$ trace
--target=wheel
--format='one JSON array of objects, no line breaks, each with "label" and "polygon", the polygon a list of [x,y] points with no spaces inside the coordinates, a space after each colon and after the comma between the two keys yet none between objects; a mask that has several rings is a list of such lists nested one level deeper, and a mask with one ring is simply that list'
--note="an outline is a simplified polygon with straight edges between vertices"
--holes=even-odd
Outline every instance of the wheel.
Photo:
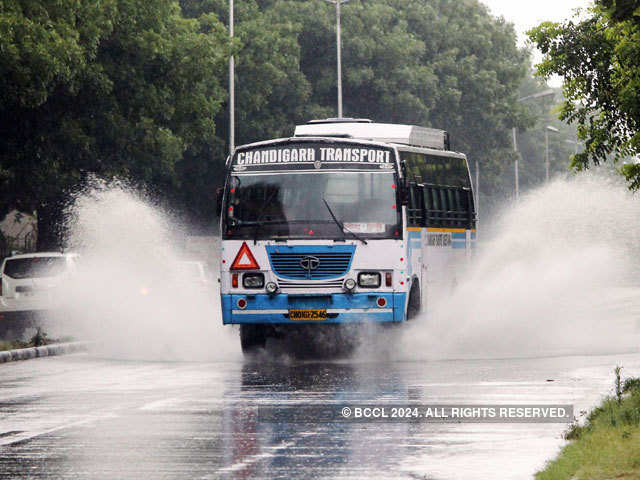
[{"label": "wheel", "polygon": [[264,348],[266,344],[266,333],[264,325],[240,325],[240,336],[242,352],[246,354],[255,353],[260,348]]},{"label": "wheel", "polygon": [[417,317],[420,311],[421,306],[421,302],[419,286],[418,282],[414,280],[410,291],[407,309],[407,320],[411,320]]}]

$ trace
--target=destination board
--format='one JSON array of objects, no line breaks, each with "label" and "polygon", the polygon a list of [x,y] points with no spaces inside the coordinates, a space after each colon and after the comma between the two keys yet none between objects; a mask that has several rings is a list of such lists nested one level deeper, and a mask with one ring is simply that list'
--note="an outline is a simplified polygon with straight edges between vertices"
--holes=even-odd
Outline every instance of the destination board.
[{"label": "destination board", "polygon": [[332,145],[303,143],[271,146],[237,151],[232,159],[232,170],[237,171],[249,170],[296,169],[347,168],[360,168],[393,169],[395,156],[393,150],[389,148],[350,144],[330,144]]}]

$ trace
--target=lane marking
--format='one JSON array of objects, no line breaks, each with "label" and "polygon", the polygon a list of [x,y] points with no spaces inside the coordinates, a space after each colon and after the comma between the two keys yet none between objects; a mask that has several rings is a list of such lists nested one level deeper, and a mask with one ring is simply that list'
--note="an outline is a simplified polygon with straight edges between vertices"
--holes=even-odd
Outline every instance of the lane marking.
[{"label": "lane marking", "polygon": [[19,435],[18,438],[14,437],[10,438],[0,439],[0,447],[4,447],[11,446],[26,442],[38,437],[62,430],[92,423],[108,418],[114,418],[118,415],[111,413],[84,419],[57,426],[52,428],[31,433],[27,432],[21,432],[26,434],[24,435]]},{"label": "lane marking", "polygon": [[245,468],[261,460],[268,458],[275,457],[278,451],[284,449],[291,447],[296,442],[283,442],[281,444],[262,448],[268,448],[272,450],[272,452],[261,453],[249,456],[242,461],[231,465],[227,467],[224,467],[218,470],[220,472],[234,472]]}]

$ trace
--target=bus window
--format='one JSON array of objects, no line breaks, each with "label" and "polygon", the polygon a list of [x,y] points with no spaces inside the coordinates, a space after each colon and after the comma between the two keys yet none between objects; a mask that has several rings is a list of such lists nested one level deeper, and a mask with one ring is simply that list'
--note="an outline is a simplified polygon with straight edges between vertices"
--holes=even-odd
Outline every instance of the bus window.
[{"label": "bus window", "polygon": [[446,191],[441,187],[438,191],[440,199],[442,212],[441,217],[441,222],[442,226],[448,226],[448,220],[447,222],[449,208],[447,200]]},{"label": "bus window", "polygon": [[456,221],[456,227],[460,227],[464,226],[464,222],[466,215],[466,210],[463,206],[461,200],[461,193],[459,189],[456,189],[452,192],[454,196],[454,202],[456,214],[455,213]]},{"label": "bus window", "polygon": [[431,193],[434,212],[433,220],[436,227],[441,225],[440,219],[442,214],[441,209],[442,209],[438,191],[436,187],[430,187]]},{"label": "bus window", "polygon": [[424,193],[425,209],[428,211],[433,209],[433,204],[431,194],[431,188],[425,186],[424,189]]},{"label": "bus window", "polygon": [[408,213],[408,222],[409,226],[420,226],[424,225],[423,206],[423,191],[421,187],[415,184],[410,185]]},{"label": "bus window", "polygon": [[400,151],[401,158],[406,162],[408,176],[410,181],[421,182],[439,185],[462,186],[469,188],[471,186],[466,159],[453,156],[447,156],[431,155],[423,153]]},{"label": "bus window", "polygon": [[454,196],[453,192],[451,188],[446,188],[447,201],[449,213],[448,215],[449,219],[449,226],[457,226],[456,218],[456,214],[457,208],[454,200]]}]

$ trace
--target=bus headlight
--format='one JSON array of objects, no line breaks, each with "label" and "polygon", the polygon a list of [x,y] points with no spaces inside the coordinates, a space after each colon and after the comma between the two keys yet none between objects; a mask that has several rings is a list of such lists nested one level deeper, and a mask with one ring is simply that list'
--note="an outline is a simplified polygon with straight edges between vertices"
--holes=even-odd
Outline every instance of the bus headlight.
[{"label": "bus headlight", "polygon": [[264,273],[244,273],[242,282],[244,288],[249,289],[256,289],[264,287]]},{"label": "bus headlight", "polygon": [[267,293],[271,295],[275,294],[277,291],[278,287],[276,283],[272,282],[268,282],[265,288]]},{"label": "bus headlight", "polygon": [[347,291],[351,292],[355,289],[356,285],[356,281],[354,279],[350,278],[344,281],[344,287]]},{"label": "bus headlight", "polygon": [[380,273],[374,272],[362,272],[358,274],[358,284],[360,287],[373,288],[379,288],[381,284],[381,277]]}]

